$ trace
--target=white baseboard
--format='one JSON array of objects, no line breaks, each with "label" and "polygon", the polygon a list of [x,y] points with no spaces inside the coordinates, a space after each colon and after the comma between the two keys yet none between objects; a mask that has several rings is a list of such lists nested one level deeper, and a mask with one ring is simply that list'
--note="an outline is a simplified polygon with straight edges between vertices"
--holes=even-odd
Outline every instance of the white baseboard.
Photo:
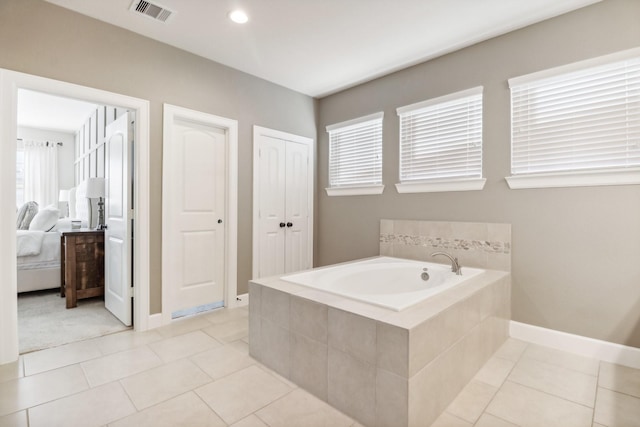
[{"label": "white baseboard", "polygon": [[147,326],[147,330],[149,330],[157,328],[162,326],[162,313],[155,313],[157,314],[152,314],[148,316]]},{"label": "white baseboard", "polygon": [[518,322],[510,321],[510,337],[533,343],[576,354],[638,369],[640,369],[640,348],[632,347],[586,337]]},{"label": "white baseboard", "polygon": [[238,307],[247,306],[249,303],[249,295],[250,294],[246,293],[245,294],[237,295],[234,307]]}]

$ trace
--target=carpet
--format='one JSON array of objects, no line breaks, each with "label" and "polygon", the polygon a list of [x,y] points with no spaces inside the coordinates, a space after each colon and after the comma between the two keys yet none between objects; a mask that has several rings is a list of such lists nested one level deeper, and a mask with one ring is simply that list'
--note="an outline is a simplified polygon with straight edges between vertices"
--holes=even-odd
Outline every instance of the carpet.
[{"label": "carpet", "polygon": [[91,298],[78,300],[76,308],[66,309],[65,298],[61,298],[58,290],[51,290],[23,293],[18,295],[18,324],[19,350],[21,354],[57,346],[68,343],[101,336],[128,329],[128,327],[123,324],[105,308],[102,297]]}]

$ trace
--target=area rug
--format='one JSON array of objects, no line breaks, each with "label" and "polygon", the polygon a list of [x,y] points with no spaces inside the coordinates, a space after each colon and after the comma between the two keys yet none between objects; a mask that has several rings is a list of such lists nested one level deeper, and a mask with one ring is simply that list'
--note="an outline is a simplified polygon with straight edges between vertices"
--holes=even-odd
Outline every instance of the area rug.
[{"label": "area rug", "polygon": [[42,349],[53,347],[68,343],[101,336],[128,329],[128,327],[123,324],[104,307],[104,300],[100,297],[78,300],[76,308],[66,309],[65,298],[61,298],[58,290],[49,290],[18,294],[18,322],[19,350],[21,354]]}]

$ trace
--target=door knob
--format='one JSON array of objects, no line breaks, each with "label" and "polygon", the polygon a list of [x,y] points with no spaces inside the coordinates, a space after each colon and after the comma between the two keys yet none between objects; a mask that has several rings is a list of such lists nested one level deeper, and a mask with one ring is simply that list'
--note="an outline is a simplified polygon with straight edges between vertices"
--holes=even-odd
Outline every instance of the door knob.
[{"label": "door knob", "polygon": [[286,226],[288,227],[292,227],[294,225],[290,222],[287,222]]},{"label": "door knob", "polygon": [[285,227],[285,223],[284,222],[280,222],[279,225],[282,229],[283,228]]},{"label": "door knob", "polygon": [[221,224],[223,222],[222,219],[218,219],[217,222],[219,224]]}]

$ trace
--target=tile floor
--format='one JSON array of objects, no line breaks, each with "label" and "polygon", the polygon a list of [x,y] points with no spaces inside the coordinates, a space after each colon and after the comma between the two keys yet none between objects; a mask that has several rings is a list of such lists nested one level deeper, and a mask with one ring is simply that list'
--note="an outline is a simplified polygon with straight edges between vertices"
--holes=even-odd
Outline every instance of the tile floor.
[{"label": "tile floor", "polygon": [[[247,336],[248,314],[245,307],[232,310],[223,310],[177,322],[173,325],[142,333],[128,331],[24,355],[16,363],[0,366],[0,426],[223,426],[244,427],[263,426],[361,426],[356,422],[255,361],[248,354]],[[435,423],[434,427],[578,426],[593,427],[640,426],[640,371],[510,339],[488,362]]]}]

